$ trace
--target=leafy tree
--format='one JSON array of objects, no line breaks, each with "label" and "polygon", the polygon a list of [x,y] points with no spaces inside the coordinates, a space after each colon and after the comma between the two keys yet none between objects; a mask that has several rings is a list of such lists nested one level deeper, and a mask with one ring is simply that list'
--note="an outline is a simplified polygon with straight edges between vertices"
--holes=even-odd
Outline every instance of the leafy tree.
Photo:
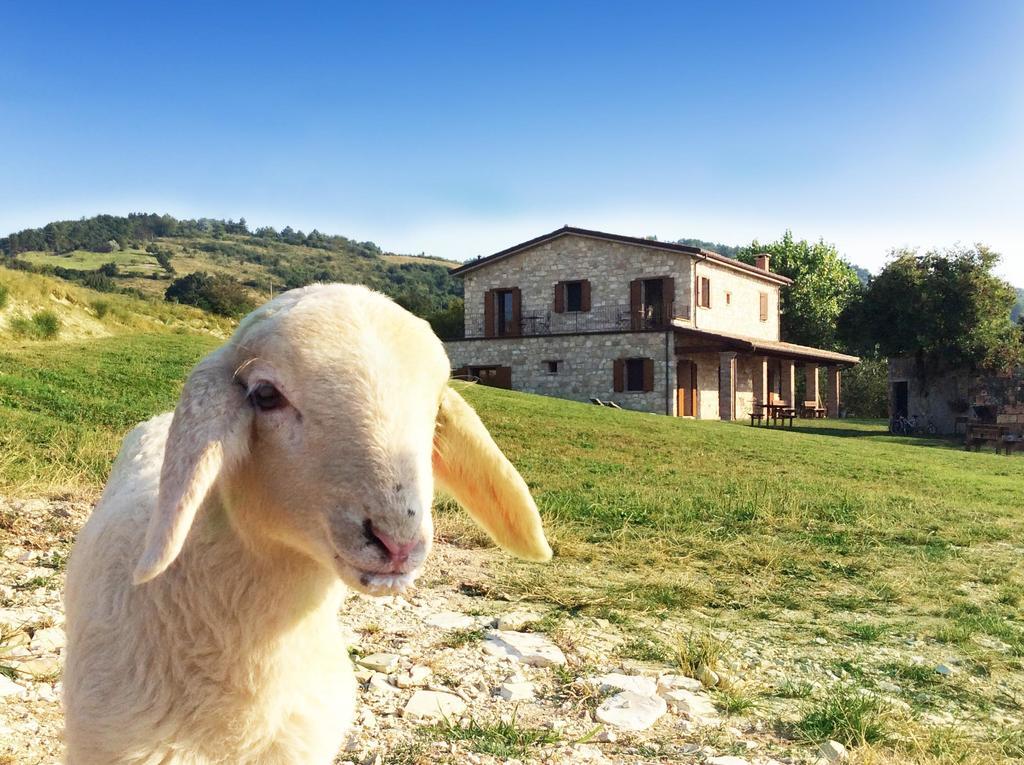
[{"label": "leafy tree", "polygon": [[842,373],[842,400],[848,416],[864,418],[885,418],[889,417],[888,402],[888,362],[883,358],[864,357],[859,364]]},{"label": "leafy tree", "polygon": [[227,275],[196,272],[180,278],[171,283],[165,293],[165,300],[191,305],[222,315],[232,317],[243,316],[254,308],[255,304],[241,283]]},{"label": "leafy tree", "polygon": [[837,320],[841,312],[857,297],[860,283],[853,267],[842,258],[834,246],[821,240],[810,244],[807,240],[796,241],[788,229],[781,239],[772,243],[762,244],[756,240],[740,251],[739,257],[741,261],[753,264],[756,254],[768,252],[772,271],[794,280],[794,285],[781,289],[781,336],[785,341],[827,349],[841,350],[841,343],[837,333]]},{"label": "leafy tree", "polygon": [[431,313],[425,317],[438,337],[443,340],[455,340],[464,338],[464,301],[458,298],[452,300],[447,306]]},{"label": "leafy tree", "polygon": [[915,357],[920,378],[944,369],[962,367],[1001,370],[1010,368],[1024,360],[1024,344],[1021,331],[1009,317],[1017,292],[992,272],[1000,256],[981,244],[971,248],[957,247],[918,254],[916,250],[894,250],[883,270],[869,282],[860,301],[848,307],[841,319],[842,333],[849,342],[863,352],[890,357]]}]

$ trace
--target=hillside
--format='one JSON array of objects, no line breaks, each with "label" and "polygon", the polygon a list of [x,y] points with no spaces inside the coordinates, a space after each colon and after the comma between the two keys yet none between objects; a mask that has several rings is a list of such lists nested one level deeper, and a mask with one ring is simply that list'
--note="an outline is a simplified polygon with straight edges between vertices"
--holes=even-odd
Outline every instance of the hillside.
[{"label": "hillside", "polygon": [[461,296],[461,283],[447,274],[457,263],[439,258],[383,252],[377,245],[313,231],[307,234],[287,227],[280,232],[266,227],[251,232],[244,220],[236,222],[211,219],[179,220],[167,215],[134,214],[124,217],[103,215],[77,221],[60,221],[0,237],[0,261],[9,267],[40,271],[106,291],[129,291],[142,296],[162,297],[173,279],[198,271],[226,274],[246,285],[255,300],[267,299],[272,292],[320,281],[360,282],[390,295],[421,316],[443,309]]}]

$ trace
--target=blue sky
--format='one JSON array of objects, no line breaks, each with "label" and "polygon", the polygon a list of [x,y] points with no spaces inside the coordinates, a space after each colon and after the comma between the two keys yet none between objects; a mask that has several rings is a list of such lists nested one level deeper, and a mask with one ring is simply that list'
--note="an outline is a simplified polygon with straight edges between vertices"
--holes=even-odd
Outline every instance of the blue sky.
[{"label": "blue sky", "polygon": [[986,242],[1004,254],[1003,274],[1024,284],[1024,2],[1007,2],[767,3],[287,3],[28,3],[0,2],[0,232],[103,212],[157,211],[181,216],[246,217],[250,223],[320,230],[375,241],[386,249],[462,258],[492,252],[567,223],[628,234],[702,238],[730,244],[777,238],[787,226],[799,237],[825,237],[856,263],[877,270],[891,246]]}]

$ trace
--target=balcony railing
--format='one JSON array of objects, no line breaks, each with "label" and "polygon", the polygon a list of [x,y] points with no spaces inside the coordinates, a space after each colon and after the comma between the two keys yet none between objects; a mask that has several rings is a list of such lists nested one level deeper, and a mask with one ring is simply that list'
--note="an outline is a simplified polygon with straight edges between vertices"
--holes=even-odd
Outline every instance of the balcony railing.
[{"label": "balcony railing", "polygon": [[[667,312],[661,304],[647,306],[634,312],[630,305],[598,306],[589,311],[556,313],[552,311],[538,312],[524,311],[521,317],[519,336],[539,336],[543,335],[588,333],[612,331],[634,331],[668,329],[673,318],[689,320],[689,305],[684,305],[677,308],[672,304]],[[477,338],[484,335],[473,333]]]}]

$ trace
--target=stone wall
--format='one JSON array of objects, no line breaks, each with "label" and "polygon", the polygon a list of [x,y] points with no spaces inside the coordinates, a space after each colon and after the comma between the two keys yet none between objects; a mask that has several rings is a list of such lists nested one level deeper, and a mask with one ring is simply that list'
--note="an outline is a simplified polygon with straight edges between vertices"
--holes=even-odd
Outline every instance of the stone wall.
[{"label": "stone wall", "polygon": [[466,310],[466,337],[482,337],[484,332],[484,295],[487,290],[519,287],[522,293],[521,315],[545,317],[553,311],[554,287],[558,282],[587,279],[591,284],[591,313],[596,317],[610,316],[618,307],[625,307],[627,322],[630,299],[630,282],[635,279],[668,276],[675,278],[675,314],[689,316],[692,291],[690,256],[576,235],[565,235],[464,275],[464,294]]},{"label": "stone wall", "polygon": [[[711,261],[696,260],[696,277],[710,278],[710,308],[697,307],[694,319],[695,326],[699,329],[776,341],[780,340],[779,327],[779,285],[748,276]],[[761,292],[768,294],[768,307],[767,322],[760,321],[760,296]]]},{"label": "stone wall", "polygon": [[[592,397],[613,401],[625,409],[665,414],[667,402],[671,414],[675,409],[676,360],[672,347],[671,332],[629,332],[580,335],[544,336],[452,341],[445,344],[452,367],[498,365],[512,367],[512,389],[579,401],[588,401]],[[613,382],[613,363],[616,358],[649,357],[654,361],[653,392],[615,392]],[[548,373],[548,361],[559,361],[557,374]],[[666,336],[670,355],[667,367],[665,362]],[[671,393],[666,403],[666,372],[668,376],[667,390]]]},{"label": "stone wall", "polygon": [[[522,291],[521,315],[551,322],[552,331],[560,331],[556,324],[567,325],[575,314],[553,314],[554,286],[559,282],[585,279],[591,282],[591,316],[594,321],[613,321],[617,309],[626,309],[623,318],[627,325],[631,281],[640,278],[674,277],[675,281],[675,315],[692,323],[694,290],[693,274],[695,261],[698,272],[711,279],[711,309],[698,309],[697,327],[778,341],[778,285],[734,271],[711,261],[703,261],[690,255],[572,234],[559,237],[464,274],[465,328],[467,337],[482,337],[484,333],[484,296],[487,290],[517,287]],[[763,291],[769,294],[768,322],[759,321],[759,294]],[[732,295],[726,304],[726,291]]]}]

